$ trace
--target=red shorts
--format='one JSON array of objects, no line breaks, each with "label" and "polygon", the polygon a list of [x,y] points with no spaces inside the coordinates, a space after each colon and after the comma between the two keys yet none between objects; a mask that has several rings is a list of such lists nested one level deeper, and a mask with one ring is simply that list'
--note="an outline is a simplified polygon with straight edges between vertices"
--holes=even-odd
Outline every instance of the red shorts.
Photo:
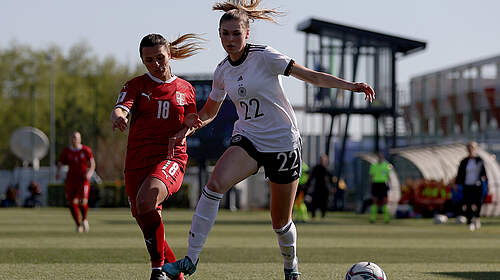
[{"label": "red shorts", "polygon": [[90,185],[89,181],[85,178],[67,178],[65,184],[65,190],[66,198],[69,202],[75,199],[87,199],[88,201],[89,195]]},{"label": "red shorts", "polygon": [[[163,182],[167,189],[169,196],[177,192],[182,184],[184,174],[184,170],[181,165],[174,161],[170,160],[165,160],[151,167],[141,169],[127,170],[125,172],[125,182],[126,192],[133,217],[135,217],[136,213],[136,199],[138,191],[146,178],[151,177],[156,178]],[[161,204],[160,202],[157,209],[161,209]]]}]

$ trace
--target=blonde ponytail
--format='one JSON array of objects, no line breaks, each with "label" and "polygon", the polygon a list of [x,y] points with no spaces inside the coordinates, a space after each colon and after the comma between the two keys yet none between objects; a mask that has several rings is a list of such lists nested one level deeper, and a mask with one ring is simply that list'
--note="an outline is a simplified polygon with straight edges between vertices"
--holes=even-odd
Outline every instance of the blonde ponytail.
[{"label": "blonde ponytail", "polygon": [[201,38],[198,34],[189,33],[181,36],[175,40],[169,43],[168,46],[170,50],[170,54],[172,59],[182,59],[187,58],[194,55],[204,47],[200,46],[205,39]]}]

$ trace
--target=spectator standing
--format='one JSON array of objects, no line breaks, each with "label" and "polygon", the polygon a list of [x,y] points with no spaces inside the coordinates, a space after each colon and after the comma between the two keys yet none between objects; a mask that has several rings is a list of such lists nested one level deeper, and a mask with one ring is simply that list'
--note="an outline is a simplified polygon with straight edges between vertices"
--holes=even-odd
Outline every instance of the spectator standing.
[{"label": "spectator standing", "polygon": [[310,188],[308,192],[312,198],[309,211],[312,217],[314,219],[316,210],[320,209],[322,219],[326,216],[327,207],[328,207],[329,196],[333,181],[333,177],[332,173],[328,169],[328,162],[329,160],[327,154],[322,154],[320,157],[320,162],[312,168],[309,184]]},{"label": "spectator standing", "polygon": [[41,198],[41,189],[40,185],[36,182],[35,181],[31,181],[29,186],[28,187],[28,191],[30,192],[30,196],[29,197],[25,199],[23,207],[27,208],[32,208],[39,207],[42,205]]},{"label": "spectator standing", "polygon": [[462,211],[466,216],[470,231],[473,231],[481,227],[480,218],[480,213],[482,204],[488,192],[487,177],[483,160],[478,156],[476,155],[477,147],[477,142],[469,142],[467,145],[468,156],[466,157],[460,162],[455,183],[460,190],[461,188],[463,192],[462,205]]},{"label": "spectator standing", "polygon": [[5,194],[5,198],[1,201],[0,206],[1,207],[14,207],[18,206],[17,199],[17,189],[13,186],[9,186],[6,191]]}]

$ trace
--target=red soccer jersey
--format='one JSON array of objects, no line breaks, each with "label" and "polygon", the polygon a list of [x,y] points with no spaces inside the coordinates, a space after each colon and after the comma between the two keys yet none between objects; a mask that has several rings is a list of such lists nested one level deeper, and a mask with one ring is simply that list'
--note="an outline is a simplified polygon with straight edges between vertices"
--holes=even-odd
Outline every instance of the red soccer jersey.
[{"label": "red soccer jersey", "polygon": [[[120,93],[115,107],[122,108],[131,114],[125,170],[136,169],[151,166],[167,158],[169,138],[175,135],[183,126],[184,116],[189,113],[196,113],[196,104],[195,91],[192,85],[186,81],[175,76],[164,82],[146,73],[127,82]],[[186,144],[182,145],[178,144],[175,148],[174,159],[185,168],[187,161]]]},{"label": "red soccer jersey", "polygon": [[86,173],[88,168],[88,164],[89,160],[93,158],[92,150],[88,146],[82,145],[81,149],[75,149],[72,147],[66,147],[62,152],[60,156],[59,160],[62,164],[70,166],[65,180],[70,180],[75,179],[80,180]]}]

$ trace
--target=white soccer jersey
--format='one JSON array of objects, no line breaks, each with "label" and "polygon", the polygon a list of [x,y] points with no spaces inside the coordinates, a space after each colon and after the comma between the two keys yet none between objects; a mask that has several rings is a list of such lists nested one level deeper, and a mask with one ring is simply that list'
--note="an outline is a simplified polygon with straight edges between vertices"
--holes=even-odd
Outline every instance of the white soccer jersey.
[{"label": "white soccer jersey", "polygon": [[227,93],[234,104],[239,118],[234,124],[233,135],[240,134],[250,139],[259,152],[279,152],[292,150],[299,147],[300,137],[295,114],[289,101],[284,93],[280,75],[288,75],[294,62],[292,59],[280,53],[271,47],[247,44],[243,55],[238,61],[232,62],[228,56],[218,65],[214,73],[214,77],[210,99],[219,102],[223,100]]}]

